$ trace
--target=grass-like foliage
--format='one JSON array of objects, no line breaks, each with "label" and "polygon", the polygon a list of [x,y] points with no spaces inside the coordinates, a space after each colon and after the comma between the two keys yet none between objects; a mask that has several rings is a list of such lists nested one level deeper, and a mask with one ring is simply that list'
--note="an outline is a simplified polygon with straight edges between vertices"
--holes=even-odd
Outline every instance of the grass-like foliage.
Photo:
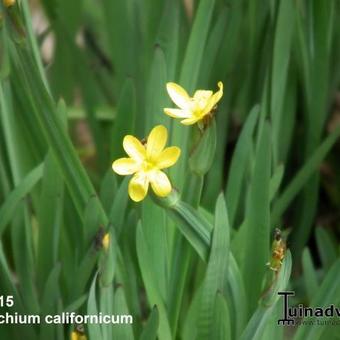
[{"label": "grass-like foliage", "polygon": [[[340,304],[339,238],[340,180],[339,144],[340,26],[340,3],[334,0],[95,0],[41,0],[37,6],[27,0],[15,1],[3,0],[0,8],[0,296],[13,296],[14,306],[0,306],[0,314],[57,315],[62,313],[132,315],[133,324],[85,324],[83,329],[74,324],[0,325],[0,339],[76,339],[105,340],[141,339],[145,340],[196,339],[335,339],[339,328],[314,325],[286,328],[276,323],[282,316],[282,303],[278,291],[295,290],[295,297],[290,302],[314,307]],[[35,26],[42,16],[45,23],[44,29]],[[282,236],[272,237],[277,226],[282,230]],[[194,92],[209,88],[211,92]]]}]

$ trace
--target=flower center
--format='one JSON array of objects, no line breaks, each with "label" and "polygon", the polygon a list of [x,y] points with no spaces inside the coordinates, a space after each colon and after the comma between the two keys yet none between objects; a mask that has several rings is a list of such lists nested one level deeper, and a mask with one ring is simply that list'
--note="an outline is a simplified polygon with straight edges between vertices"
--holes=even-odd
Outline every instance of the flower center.
[{"label": "flower center", "polygon": [[207,105],[208,103],[209,96],[203,95],[201,95],[194,99],[192,99],[192,112],[194,116],[199,117],[200,117],[202,112]]},{"label": "flower center", "polygon": [[156,167],[155,161],[154,163],[153,161],[149,159],[145,159],[142,164],[142,168],[144,172],[149,172],[155,169]]}]

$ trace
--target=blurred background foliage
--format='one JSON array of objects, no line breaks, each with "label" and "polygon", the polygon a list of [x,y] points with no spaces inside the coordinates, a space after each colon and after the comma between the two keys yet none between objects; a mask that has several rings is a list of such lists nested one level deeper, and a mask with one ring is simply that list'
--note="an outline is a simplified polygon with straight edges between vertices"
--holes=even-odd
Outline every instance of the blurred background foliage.
[{"label": "blurred background foliage", "polygon": [[[339,151],[340,83],[340,3],[333,0],[186,0],[100,0],[55,0],[23,1],[9,8],[1,7],[0,70],[0,221],[1,245],[0,249],[1,293],[15,295],[17,312],[49,314],[71,311],[82,313],[132,313],[135,323],[131,326],[90,326],[85,330],[91,339],[154,339],[195,339],[243,339],[283,337],[285,332],[275,324],[281,312],[274,291],[288,287],[296,291],[295,301],[310,305],[339,303],[340,163]],[[144,138],[153,126],[161,123],[170,130],[171,144],[182,147],[181,161],[170,172],[171,180],[185,202],[170,213],[148,199],[140,205],[132,204],[127,195],[127,181],[115,176],[111,169],[112,160],[123,155],[122,139],[127,133]],[[171,104],[166,92],[165,82],[175,81],[192,93],[197,89],[216,89],[219,80],[224,82],[224,96],[216,113],[216,152],[209,171],[198,175],[187,163],[198,131],[182,126],[162,113]],[[271,231],[275,227],[286,229],[294,269],[290,278],[290,252],[267,297],[262,295],[269,275],[265,265],[270,257]],[[0,327],[0,338],[65,339],[73,326]],[[301,327],[293,332],[296,339],[335,339],[337,327]],[[197,232],[202,219],[204,242],[176,228],[179,223]],[[111,245],[108,252],[101,250],[99,238],[104,230],[111,232]],[[203,252],[195,252],[201,245]]]}]

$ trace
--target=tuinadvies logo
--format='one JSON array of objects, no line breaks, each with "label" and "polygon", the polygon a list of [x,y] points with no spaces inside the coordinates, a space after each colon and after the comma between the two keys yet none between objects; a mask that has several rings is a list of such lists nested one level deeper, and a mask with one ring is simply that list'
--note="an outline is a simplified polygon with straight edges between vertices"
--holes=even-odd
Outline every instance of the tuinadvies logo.
[{"label": "tuinadvies logo", "polygon": [[[323,319],[327,318],[329,322],[331,321],[335,325],[340,325],[340,307],[336,307],[334,304],[324,307],[307,307],[301,304],[293,307],[289,306],[289,297],[296,294],[292,291],[283,291],[278,293],[278,295],[283,296],[283,318],[278,320],[278,325],[284,325],[293,326],[298,323],[302,325],[301,319],[306,318],[312,318],[315,320],[310,320],[303,323],[311,325],[316,322],[320,325],[326,324],[317,319]],[[336,320],[330,320],[335,318]]]}]

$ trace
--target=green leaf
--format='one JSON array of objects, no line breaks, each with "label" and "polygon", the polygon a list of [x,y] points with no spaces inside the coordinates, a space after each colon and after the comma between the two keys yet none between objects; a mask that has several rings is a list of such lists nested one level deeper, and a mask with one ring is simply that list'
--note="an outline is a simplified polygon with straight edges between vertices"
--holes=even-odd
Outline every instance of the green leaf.
[{"label": "green leaf", "polygon": [[253,142],[253,135],[260,108],[257,106],[252,109],[239,137],[236,146],[231,163],[226,188],[226,199],[228,206],[229,218],[231,226],[235,227],[234,225],[238,207],[240,203],[241,195],[245,177],[247,166],[249,163],[251,150]]},{"label": "green leaf", "polygon": [[[305,115],[307,129],[305,133],[304,162],[310,157],[314,156],[320,146],[322,134],[328,114],[330,62],[331,50],[331,46],[334,18],[334,1],[311,1],[309,4],[309,12],[307,17],[308,23],[307,34],[306,38],[308,43],[307,50],[309,61],[308,65],[303,65],[309,74],[309,76],[304,85],[306,89],[306,117]],[[310,235],[314,220],[318,204],[318,197],[320,181],[320,177],[318,173],[314,173],[308,180],[301,196],[299,210],[296,216],[296,226],[293,231],[292,238],[292,246],[296,257],[300,257],[302,250]]]},{"label": "green leaf", "polygon": [[[125,314],[125,312],[118,311],[114,311],[115,306],[113,305],[119,301],[115,301],[114,294],[114,290],[112,282],[104,287],[101,285],[99,294],[100,298],[100,312],[104,315]],[[102,324],[101,327],[102,332],[103,336],[103,340],[108,340],[113,339],[113,335],[114,329],[111,324]],[[123,297],[119,297],[120,300]],[[119,305],[118,308],[120,307]]]},{"label": "green leaf", "polygon": [[112,159],[114,160],[125,155],[122,145],[123,139],[125,135],[132,134],[135,128],[136,112],[136,94],[134,82],[131,78],[127,78],[124,83],[119,99],[117,107],[117,113],[111,139],[110,146],[112,150]]},{"label": "green leaf", "polygon": [[157,336],[157,333],[159,325],[159,315],[158,311],[157,306],[154,306],[147,321],[139,338],[139,340],[156,340]]},{"label": "green leaf", "polygon": [[215,306],[213,323],[212,332],[210,335],[212,339],[220,339],[227,340],[232,339],[231,335],[231,331],[230,314],[226,300],[221,293],[217,293],[215,301]]},{"label": "green leaf", "polygon": [[269,237],[270,233],[269,218],[270,207],[269,196],[269,186],[271,173],[270,138],[270,129],[269,124],[265,123],[259,142],[255,161],[254,170],[250,186],[249,199],[244,227],[242,250],[243,254],[241,266],[249,303],[250,310],[254,309],[260,293],[263,277],[265,270],[265,265],[269,256]]},{"label": "green leaf", "polygon": [[159,323],[158,336],[161,340],[163,339],[168,340],[172,339],[168,318],[165,306],[159,289],[156,284],[157,281],[153,269],[150,254],[146,240],[144,234],[141,223],[138,224],[137,231],[137,235],[136,239],[137,245],[137,252],[139,264],[143,280],[146,290],[148,298],[149,304],[153,305],[157,305],[159,312]]},{"label": "green leaf", "polygon": [[333,241],[334,239],[326,230],[320,227],[316,228],[316,240],[317,246],[321,259],[322,264],[323,266],[326,270],[331,267],[332,264],[336,261],[338,257],[338,253],[335,242]]},{"label": "green leaf", "polygon": [[[180,28],[181,24],[180,19],[180,9],[181,3],[177,0],[176,1],[168,2],[164,5],[162,17],[160,24],[158,35],[156,41],[160,45],[161,49],[164,53],[166,61],[167,69],[167,76],[169,80],[175,78],[177,62],[178,60],[179,40]],[[159,62],[161,58],[158,58],[158,62],[156,64],[160,65]],[[154,2],[152,2],[152,6],[154,6]],[[161,85],[165,86],[165,83]]]},{"label": "green leaf", "polygon": [[279,159],[285,164],[290,152],[293,151],[292,146],[294,141],[294,137],[295,127],[297,124],[296,116],[297,102],[298,93],[297,92],[297,78],[298,76],[294,67],[291,67],[290,69],[288,82],[286,88],[285,96],[285,100],[283,104],[283,109],[284,115],[281,115],[281,122],[279,130],[279,134],[278,151]]},{"label": "green leaf", "polygon": [[124,221],[127,207],[129,202],[128,189],[128,185],[130,178],[126,177],[121,183],[112,203],[109,215],[109,222],[113,225],[117,235],[120,235],[124,226]]},{"label": "green leaf", "polygon": [[12,295],[13,295],[16,305],[16,309],[21,312],[24,311],[22,299],[18,292],[15,282],[9,267],[8,262],[5,255],[2,242],[0,242],[0,271],[2,279],[0,284],[3,294]]},{"label": "green leaf", "polygon": [[[204,67],[201,68],[199,78],[199,84],[203,84],[207,82],[207,79],[210,79],[211,73],[215,73],[216,57],[220,49],[224,47],[223,43],[221,43],[225,35],[230,32],[226,28],[229,19],[227,5],[219,11],[217,20],[214,22],[208,37],[206,47],[203,58],[204,62]],[[218,80],[222,79],[220,73],[218,76]],[[229,40],[225,40],[227,41],[226,45],[229,45]],[[211,79],[215,79],[215,77]]]},{"label": "green leaf", "polygon": [[69,285],[71,285],[71,290],[74,296],[75,295],[79,295],[84,293],[85,288],[88,284],[88,280],[92,277],[93,273],[93,269],[98,259],[98,253],[94,253],[92,246],[82,258],[79,264],[77,263],[73,265],[77,266],[77,270],[78,274],[76,282],[71,276],[70,280]]},{"label": "green leaf", "polygon": [[[0,243],[0,273],[1,275],[0,288],[3,295],[12,295],[15,302],[15,310],[20,314],[24,314],[27,310],[24,308],[22,299],[17,290],[16,283],[10,270],[7,260],[5,256],[3,246],[1,241]],[[29,340],[33,340],[38,339],[35,330],[29,325],[23,325],[15,330],[21,335],[14,334],[22,338],[26,338]],[[13,338],[13,328],[8,328],[9,332],[10,330]]]},{"label": "green leaf", "polygon": [[[10,69],[10,65],[8,53],[8,43],[6,35],[6,29],[2,28],[0,28],[0,80],[4,79],[9,75]],[[0,25],[2,25],[1,21]]]},{"label": "green leaf", "polygon": [[[10,169],[12,174],[14,185],[17,185],[26,175],[30,170],[38,164],[36,158],[37,154],[36,151],[39,151],[39,144],[33,146],[31,143],[31,139],[27,132],[27,125],[30,127],[29,123],[26,123],[19,118],[23,115],[22,111],[26,112],[26,108],[24,108],[19,105],[13,105],[13,102],[18,100],[21,105],[21,102],[17,99],[15,91],[13,91],[9,81],[0,82],[0,122],[3,127],[3,141],[6,146]],[[16,136],[21,136],[21,138],[17,140]]]},{"label": "green leaf", "polygon": [[37,269],[37,274],[38,282],[40,287],[44,284],[51,270],[54,266],[58,258],[60,226],[62,217],[63,187],[63,182],[58,168],[51,152],[49,152],[45,160],[44,174],[43,174],[41,194],[39,203],[38,218],[39,227],[38,242]]},{"label": "green leaf", "polygon": [[[101,215],[102,212],[98,202],[99,201],[97,196],[92,196],[89,200],[87,205],[83,213],[84,224],[83,231],[84,229],[83,240],[83,244],[87,247],[91,246],[95,237],[101,228],[105,228],[107,226],[102,224]],[[75,231],[77,237],[81,236]]]},{"label": "green leaf", "polygon": [[168,290],[168,246],[166,214],[164,210],[155,204],[148,198],[142,204],[142,221],[144,236],[149,248],[150,258],[155,275],[156,283],[164,301]]},{"label": "green leaf", "polygon": [[[228,296],[230,296],[230,323],[233,327],[232,328],[235,338],[239,338],[246,324],[248,316],[248,300],[246,294],[245,287],[241,272],[235,259],[231,251],[229,257],[229,262],[230,264],[228,270],[228,282],[226,285],[226,291],[229,292]],[[239,308],[240,305],[243,308]]]},{"label": "green leaf", "polygon": [[[197,252],[204,261],[207,261],[210,244],[210,235],[212,227],[208,221],[204,218],[195,210],[183,202],[179,202],[178,196],[173,192],[168,198],[163,200],[157,199],[156,202],[165,208],[166,208],[172,218],[177,221],[176,225],[182,233],[193,246]],[[241,274],[233,255],[230,252],[229,257],[230,265],[228,271],[228,282],[226,283],[227,289],[230,293],[233,305],[233,312],[230,316],[234,315],[236,319],[232,319],[231,324],[236,324],[236,333],[240,334],[247,317],[246,312],[246,308],[247,302],[245,294],[244,285]],[[195,317],[194,314],[190,317],[188,322],[192,322]],[[241,312],[238,308],[238,305],[244,306]],[[187,331],[191,334],[190,327],[188,325]]]},{"label": "green leaf", "polygon": [[70,304],[64,308],[64,311],[65,313],[68,312],[70,313],[76,311],[83,306],[83,305],[86,301],[88,297],[86,293],[78,298]]},{"label": "green leaf", "polygon": [[304,280],[305,288],[309,301],[311,301],[317,292],[319,287],[318,282],[316,270],[315,270],[312,259],[311,254],[308,248],[305,248],[302,255],[302,259],[303,275]]},{"label": "green leaf", "polygon": [[172,205],[167,211],[169,215],[174,221],[182,233],[204,261],[206,261],[208,256],[208,251],[210,244],[210,238],[211,226],[206,219],[202,216],[198,214],[198,212],[186,203],[181,201],[177,201],[176,204]]},{"label": "green leaf", "polygon": [[[99,274],[96,274],[93,279],[90,290],[88,299],[87,308],[87,314],[92,315],[97,315],[98,313],[98,309],[96,297],[96,289],[97,275]],[[88,330],[90,339],[103,339],[102,334],[101,328],[99,324],[91,323],[92,324],[88,324]]]},{"label": "green leaf", "polygon": [[282,318],[282,307],[278,302],[272,310],[271,314],[268,318],[266,324],[262,337],[262,339],[278,339],[283,340],[284,338],[285,327],[279,326],[278,324],[278,320]]},{"label": "green leaf", "polygon": [[223,194],[220,194],[217,201],[215,211],[215,224],[212,237],[212,245],[207,268],[202,289],[200,310],[197,327],[198,329],[198,335],[197,339],[207,339],[213,331],[215,305],[216,297],[219,291],[223,291],[224,283],[226,280],[229,256],[229,226],[226,205]]},{"label": "green leaf", "polygon": [[[134,76],[135,74],[137,64],[136,59],[139,42],[137,39],[137,29],[138,27],[136,17],[136,7],[131,0],[125,1],[104,1],[102,9],[104,14],[105,24],[105,31],[107,32],[111,57],[115,71],[117,72],[118,84],[122,82],[122,79],[126,79],[127,76]],[[120,35],[116,33],[120,31]]]},{"label": "green leaf", "polygon": [[304,186],[315,171],[338,138],[340,134],[340,128],[338,128],[333,131],[315,151],[305,164],[293,178],[274,204],[271,217],[272,225],[276,225],[284,212],[292,201]]},{"label": "green leaf", "polygon": [[272,73],[271,86],[271,120],[273,129],[274,159],[281,160],[278,154],[280,141],[280,128],[284,123],[283,110],[289,63],[290,59],[292,35],[294,27],[294,20],[292,20],[295,14],[295,8],[292,0],[288,0],[284,1],[280,1],[279,6],[274,40]]},{"label": "green leaf", "polygon": [[197,320],[200,308],[201,297],[202,291],[202,285],[200,285],[193,294],[193,297],[185,317],[182,333],[182,338],[185,340],[196,339],[197,335]]},{"label": "green leaf", "polygon": [[161,124],[169,129],[171,124],[171,118],[165,114],[164,115],[163,109],[167,104],[168,100],[167,99],[168,97],[166,91],[167,70],[165,56],[162,49],[158,46],[155,45],[152,65],[147,88],[146,92],[145,123],[140,119],[140,124],[144,124],[144,137],[148,134],[155,125]]},{"label": "green leaf", "polygon": [[275,170],[273,175],[270,180],[270,192],[269,197],[270,195],[270,201],[274,200],[273,199],[276,195],[278,191],[283,178],[284,172],[284,168],[283,164],[278,165]]},{"label": "green leaf", "polygon": [[20,5],[22,6],[25,23],[26,28],[28,33],[28,37],[30,44],[32,48],[32,52],[34,56],[35,61],[38,67],[42,80],[43,80],[46,87],[48,86],[43,64],[41,59],[40,56],[39,46],[38,45],[36,36],[33,29],[33,24],[32,17],[31,17],[29,4],[25,2],[24,2]]},{"label": "green leaf", "polygon": [[184,87],[189,93],[193,92],[198,79],[203,59],[204,51],[204,47],[207,42],[208,33],[209,31],[213,12],[215,5],[215,0],[202,0],[199,4],[192,28],[185,54],[181,70],[180,81],[180,85]]},{"label": "green leaf", "polygon": [[[53,153],[73,199],[79,215],[82,216],[83,210],[91,196],[96,196],[95,191],[74,149],[72,144],[65,131],[61,117],[58,114],[52,99],[49,95],[40,78],[36,66],[32,60],[31,55],[24,49],[16,51],[12,49],[11,56],[16,67],[13,69],[22,83],[29,85],[32,91],[31,95],[35,105],[35,109],[34,114]],[[98,207],[102,211],[100,215],[103,224],[106,224],[107,218],[102,207]]]},{"label": "green leaf", "polygon": [[37,292],[35,288],[35,272],[33,252],[32,231],[32,221],[29,214],[28,206],[23,202],[17,207],[10,231],[11,235],[15,271],[17,276],[18,281],[20,284],[20,289],[24,305],[29,314],[38,314],[40,309]]},{"label": "green leaf", "polygon": [[270,317],[275,307],[279,300],[279,296],[277,293],[286,289],[291,273],[292,261],[290,252],[288,252],[284,260],[283,264],[277,277],[273,282],[271,288],[262,299],[262,302],[250,319],[240,338],[242,340],[258,340],[263,339],[263,334],[265,330],[269,319],[271,323]]},{"label": "green leaf", "polygon": [[[332,266],[328,272],[320,287],[311,302],[310,307],[316,307],[323,308],[327,307],[332,304],[336,306],[340,303],[340,278],[339,274],[340,268],[340,259],[338,259]],[[323,339],[323,333],[328,328],[320,326],[316,321],[313,324],[307,327],[303,325],[299,327],[293,340],[300,340],[304,339],[308,340],[313,339]],[[330,319],[326,317],[318,318],[319,322],[325,321]],[[315,318],[305,318],[304,321],[315,321]]]},{"label": "green leaf", "polygon": [[45,167],[41,164],[35,168],[30,172],[26,176],[17,186],[11,193],[7,198],[3,205],[1,206],[0,211],[0,235],[3,233],[6,227],[16,212],[16,209],[18,205],[22,200],[32,189],[36,184],[42,177],[43,173],[43,168]]},{"label": "green leaf", "polygon": [[[116,290],[114,298],[114,315],[122,315],[127,316],[129,315],[129,311],[127,305],[124,292],[122,287],[118,287]],[[113,338],[116,339],[129,340],[134,339],[132,325],[128,323],[124,324],[119,324],[115,326],[114,325],[113,334]]]},{"label": "green leaf", "polygon": [[[59,280],[61,269],[60,264],[57,264],[50,272],[45,285],[41,305],[41,313],[44,318],[47,315],[53,315],[57,313],[57,302],[60,297]],[[56,328],[50,325],[43,323],[41,326],[39,335],[41,340],[50,338],[54,338],[56,330]]]},{"label": "green leaf", "polygon": [[101,183],[100,192],[100,199],[104,208],[106,213],[108,214],[118,190],[118,184],[117,177],[114,172],[110,168],[105,175]]}]

